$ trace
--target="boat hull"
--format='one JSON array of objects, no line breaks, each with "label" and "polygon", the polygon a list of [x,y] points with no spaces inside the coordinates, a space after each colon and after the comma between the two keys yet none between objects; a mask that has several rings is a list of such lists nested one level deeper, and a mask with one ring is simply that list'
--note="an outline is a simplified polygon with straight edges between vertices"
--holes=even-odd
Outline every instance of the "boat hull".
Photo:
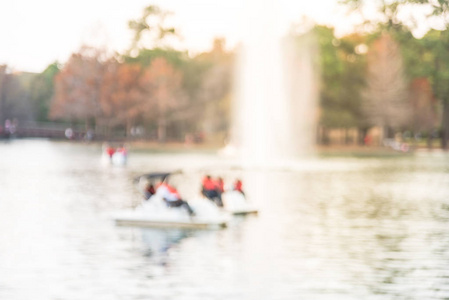
[{"label": "boat hull", "polygon": [[215,223],[211,223],[198,221],[185,222],[175,221],[163,221],[147,219],[118,218],[116,218],[115,221],[116,225],[121,226],[151,227],[154,228],[180,228],[203,229],[218,229],[227,227],[227,222],[225,221]]},{"label": "boat hull", "polygon": [[224,193],[223,192],[222,197],[224,205],[224,210],[231,214],[235,215],[239,215],[258,214],[258,210],[250,203],[246,200],[245,196],[241,193],[236,191],[228,191]]},{"label": "boat hull", "polygon": [[256,215],[258,214],[258,210],[256,209],[249,209],[247,210],[233,210],[235,211],[229,210],[225,210],[228,212],[234,215],[249,215],[251,214]]},{"label": "boat hull", "polygon": [[126,226],[151,227],[164,227],[171,228],[175,227],[179,228],[208,229],[222,228],[226,227],[229,220],[229,214],[221,212],[214,204],[206,200],[202,200],[192,201],[191,206],[195,212],[196,216],[189,216],[185,207],[168,207],[164,201],[156,195],[155,195],[133,210],[129,210],[116,213],[112,217],[117,225]]}]

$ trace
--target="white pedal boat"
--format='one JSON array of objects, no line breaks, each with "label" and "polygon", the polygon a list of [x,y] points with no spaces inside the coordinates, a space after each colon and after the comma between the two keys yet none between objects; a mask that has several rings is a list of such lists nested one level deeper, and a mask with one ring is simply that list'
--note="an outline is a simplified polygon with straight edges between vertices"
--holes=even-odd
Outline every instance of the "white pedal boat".
[{"label": "white pedal boat", "polygon": [[127,159],[128,157],[127,153],[119,152],[115,152],[112,156],[111,160],[112,164],[117,165],[125,165],[127,163]]},{"label": "white pedal boat", "polygon": [[101,160],[103,164],[110,164],[118,166],[123,166],[127,164],[127,154],[118,153],[114,153],[111,158],[107,153],[102,153],[102,155]]},{"label": "white pedal boat", "polygon": [[193,201],[189,201],[189,204],[195,212],[195,216],[191,217],[184,207],[168,207],[164,200],[157,195],[153,195],[150,199],[144,202],[134,209],[117,213],[112,217],[117,225],[126,226],[151,227],[170,227],[185,228],[208,229],[216,229],[226,227],[230,217],[228,213],[224,213],[214,204],[208,200],[204,199],[198,199]]},{"label": "white pedal boat", "polygon": [[225,211],[226,211],[234,215],[238,215],[257,214],[258,212],[257,208],[249,202],[248,202],[243,194],[239,192],[234,190],[230,190],[222,194],[222,199]]},{"label": "white pedal boat", "polygon": [[[128,152],[126,148],[122,147],[115,147],[109,146],[105,143],[102,147],[102,152],[101,161],[106,164],[110,164],[115,165],[122,166],[126,165],[128,157]],[[108,153],[111,149],[114,153]]]}]

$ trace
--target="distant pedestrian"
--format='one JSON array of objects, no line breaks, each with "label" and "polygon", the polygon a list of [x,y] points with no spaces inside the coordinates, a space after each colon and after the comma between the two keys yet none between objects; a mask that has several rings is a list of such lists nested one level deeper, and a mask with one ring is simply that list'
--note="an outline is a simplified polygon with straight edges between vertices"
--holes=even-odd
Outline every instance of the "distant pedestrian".
[{"label": "distant pedestrian", "polygon": [[371,135],[367,134],[364,139],[364,143],[366,146],[370,146],[372,141]]}]

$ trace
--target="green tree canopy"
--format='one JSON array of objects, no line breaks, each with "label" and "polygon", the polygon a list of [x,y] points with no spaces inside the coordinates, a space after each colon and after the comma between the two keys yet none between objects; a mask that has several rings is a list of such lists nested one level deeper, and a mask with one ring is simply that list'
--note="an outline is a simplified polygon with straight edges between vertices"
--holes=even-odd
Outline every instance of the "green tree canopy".
[{"label": "green tree canopy", "polygon": [[49,65],[43,72],[35,76],[32,80],[30,89],[30,93],[31,101],[33,105],[35,117],[37,121],[48,121],[48,115],[53,94],[54,90],[54,77],[60,72],[60,67],[58,62],[53,62],[55,63]]}]

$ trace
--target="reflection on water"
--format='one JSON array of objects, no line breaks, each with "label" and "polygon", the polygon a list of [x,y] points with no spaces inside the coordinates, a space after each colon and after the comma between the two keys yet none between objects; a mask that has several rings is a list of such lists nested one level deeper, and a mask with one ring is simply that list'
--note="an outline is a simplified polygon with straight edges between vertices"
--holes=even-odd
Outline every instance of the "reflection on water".
[{"label": "reflection on water", "polygon": [[[77,299],[359,299],[449,299],[449,155],[424,153],[403,157],[369,158],[329,157],[281,168],[240,170],[225,167],[234,164],[210,154],[131,153],[127,167],[104,166],[100,159],[101,146],[91,145],[19,140],[0,145],[0,273],[0,299]],[[117,227],[106,217],[109,212],[137,205],[142,198],[131,182],[135,176],[145,172],[178,169],[185,169],[185,178],[178,181],[179,189],[188,199],[197,193],[202,169],[210,170],[230,180],[237,176],[243,179],[248,197],[260,210],[259,216],[236,218],[225,230],[211,231]]]},{"label": "reflection on water", "polygon": [[166,254],[170,248],[171,248],[184,238],[188,237],[188,231],[181,229],[152,229],[146,228],[141,230],[142,232],[142,239],[147,248],[146,250],[147,256],[151,256],[159,254]]}]

